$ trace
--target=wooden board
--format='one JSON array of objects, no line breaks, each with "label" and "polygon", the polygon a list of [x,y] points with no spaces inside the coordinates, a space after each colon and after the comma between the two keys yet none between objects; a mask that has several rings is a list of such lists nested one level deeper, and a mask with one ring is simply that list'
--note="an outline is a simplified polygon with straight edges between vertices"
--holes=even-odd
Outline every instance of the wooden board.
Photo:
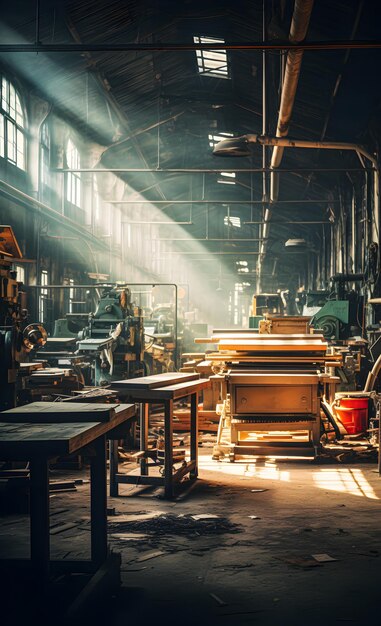
[{"label": "wooden board", "polygon": [[[79,424],[74,423],[66,424],[34,424],[24,422],[22,423],[0,423],[0,457],[5,459],[12,458],[17,461],[20,458],[28,458],[36,455],[47,456],[47,457],[71,453],[76,440],[82,440],[86,434],[84,445],[88,444],[88,438],[87,434],[98,424],[94,423]],[[95,437],[89,437],[91,441]]]},{"label": "wooden board", "polygon": [[[111,420],[106,423],[95,421],[87,423],[78,423],[74,422],[66,423],[4,423],[2,417],[5,412],[0,414],[0,458],[4,460],[23,460],[35,457],[44,458],[50,458],[76,452],[93,441],[98,437],[104,435],[125,422],[135,414],[135,406],[131,404],[118,405]],[[116,405],[107,405],[111,408]]]},{"label": "wooden board", "polygon": [[327,343],[320,341],[310,341],[306,339],[287,340],[283,340],[268,338],[264,340],[253,339],[224,340],[220,340],[218,347],[219,351],[230,350],[248,352],[265,352],[269,353],[273,352],[282,353],[287,352],[292,354],[294,352],[326,352],[327,348]]},{"label": "wooden board", "polygon": [[209,338],[195,338],[194,340],[196,344],[207,343],[218,343],[223,340],[229,340],[234,341],[238,340],[249,341],[253,340],[256,341],[265,341],[270,339],[279,340],[287,340],[291,341],[298,340],[307,340],[313,343],[324,340],[323,335],[319,334],[298,333],[292,334],[260,334],[250,335],[239,330],[238,332],[215,333]]},{"label": "wooden board", "polygon": [[26,375],[31,373],[32,372],[39,370],[41,371],[43,369],[43,365],[42,363],[34,362],[32,363],[24,362],[19,364],[19,372]]},{"label": "wooden board", "polygon": [[83,403],[75,402],[70,403],[62,402],[35,402],[30,404],[5,411],[0,413],[0,422],[16,423],[45,424],[64,423],[109,422],[114,415],[118,404]]},{"label": "wooden board", "polygon": [[148,390],[175,384],[199,379],[200,377],[198,373],[187,373],[169,372],[160,374],[138,378],[115,381],[111,381],[112,389],[118,390],[143,389]]}]

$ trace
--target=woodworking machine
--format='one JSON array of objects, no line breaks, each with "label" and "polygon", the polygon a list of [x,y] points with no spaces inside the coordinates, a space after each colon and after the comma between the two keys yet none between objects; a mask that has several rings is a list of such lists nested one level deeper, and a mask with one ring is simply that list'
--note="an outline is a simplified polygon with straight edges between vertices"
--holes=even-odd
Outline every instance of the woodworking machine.
[{"label": "woodworking machine", "polygon": [[215,372],[220,368],[224,401],[219,410],[221,416],[216,445],[214,449],[214,459],[228,457],[231,462],[241,455],[292,456],[315,457],[319,454],[321,432],[320,401],[325,383],[329,377],[324,371],[326,362],[333,359],[327,356],[327,344],[321,334],[258,334],[252,330],[215,332],[207,341],[216,345],[218,350],[208,353],[206,358],[215,364]]},{"label": "woodworking machine", "polygon": [[16,272],[12,266],[13,260],[22,258],[22,254],[11,226],[0,225],[0,232],[0,410],[6,410],[16,406],[16,380],[21,358],[31,351],[43,345],[46,341],[46,330],[39,324],[31,324],[27,326],[28,312],[26,308],[26,294],[22,289],[22,285],[17,279]]},{"label": "woodworking machine", "polygon": [[111,287],[104,290],[99,301],[95,312],[89,314],[87,326],[79,333],[79,340],[77,344],[77,353],[92,357],[94,366],[94,385],[102,385],[121,378],[133,377],[142,373],[144,349],[144,331],[142,310],[131,302],[131,294],[129,288]]}]

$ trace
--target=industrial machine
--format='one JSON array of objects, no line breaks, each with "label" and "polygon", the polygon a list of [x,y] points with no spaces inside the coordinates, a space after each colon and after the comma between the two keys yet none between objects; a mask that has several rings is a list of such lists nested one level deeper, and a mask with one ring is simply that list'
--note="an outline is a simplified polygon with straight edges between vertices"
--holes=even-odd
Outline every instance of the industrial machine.
[{"label": "industrial machine", "polygon": [[138,376],[144,373],[143,357],[144,353],[144,332],[142,310],[131,302],[131,292],[127,287],[106,287],[102,293],[95,312],[89,314],[87,325],[79,332],[77,344],[77,353],[87,356],[93,357],[93,384],[97,386],[107,384],[111,381]]},{"label": "industrial machine", "polygon": [[303,294],[298,294],[298,303],[304,315],[312,315],[311,325],[315,328],[320,330],[326,339],[332,341],[345,340],[353,336],[362,334],[361,328],[363,321],[363,297],[356,292],[347,289],[348,284],[364,280],[364,274],[338,274],[331,277],[332,287],[332,291],[310,292]]},{"label": "industrial machine", "polygon": [[333,377],[325,372],[326,365],[335,366],[340,359],[334,356],[327,356],[327,344],[322,335],[301,333],[297,334],[258,334],[253,330],[247,329],[240,331],[229,330],[217,331],[206,342],[217,344],[217,350],[207,354],[207,359],[215,364],[215,370],[221,378],[223,403],[218,407],[221,416],[214,454],[216,460],[227,456],[232,462],[240,455],[257,455],[318,457],[322,430],[320,408],[320,399],[328,382],[332,383]]},{"label": "industrial machine", "polygon": [[22,284],[17,280],[16,273],[12,266],[14,259],[22,259],[22,254],[11,226],[0,225],[0,232],[0,410],[6,410],[16,406],[16,380],[21,359],[29,352],[43,345],[46,341],[46,330],[39,324],[33,324],[27,325],[28,313],[26,306],[26,293],[21,289]]}]

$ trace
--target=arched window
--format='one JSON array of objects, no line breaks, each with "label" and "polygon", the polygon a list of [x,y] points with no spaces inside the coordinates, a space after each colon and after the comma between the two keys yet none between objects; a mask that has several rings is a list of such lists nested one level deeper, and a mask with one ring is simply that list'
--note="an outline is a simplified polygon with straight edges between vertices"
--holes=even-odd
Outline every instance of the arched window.
[{"label": "arched window", "polygon": [[[78,207],[81,207],[81,176],[80,172],[67,172],[66,185],[66,197],[69,202]],[[68,169],[80,169],[80,155],[78,150],[70,138],[66,150],[66,160]]]},{"label": "arched window", "polygon": [[12,163],[21,169],[25,169],[25,117],[20,98],[18,93],[14,86],[6,77],[2,76],[1,83],[0,116],[0,156]]},{"label": "arched window", "polygon": [[40,180],[41,188],[48,187],[50,184],[50,135],[49,126],[46,121],[41,125],[40,136]]}]

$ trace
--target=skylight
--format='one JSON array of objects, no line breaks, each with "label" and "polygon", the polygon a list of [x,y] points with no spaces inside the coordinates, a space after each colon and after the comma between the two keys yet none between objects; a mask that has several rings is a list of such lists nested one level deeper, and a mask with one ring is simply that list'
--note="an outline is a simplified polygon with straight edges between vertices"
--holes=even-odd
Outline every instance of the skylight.
[{"label": "skylight", "polygon": [[241,221],[240,217],[234,216],[230,216],[228,215],[224,217],[224,225],[239,228],[241,227]]},{"label": "skylight", "polygon": [[[199,73],[204,76],[224,78],[229,78],[226,50],[221,49],[219,50],[196,50],[196,55]],[[200,36],[194,36],[193,39],[195,44],[224,44],[225,40],[210,37]]]},{"label": "skylight", "polygon": [[218,143],[223,140],[227,138],[235,136],[232,134],[234,133],[222,132],[218,134],[208,134],[209,145],[212,149]]}]

